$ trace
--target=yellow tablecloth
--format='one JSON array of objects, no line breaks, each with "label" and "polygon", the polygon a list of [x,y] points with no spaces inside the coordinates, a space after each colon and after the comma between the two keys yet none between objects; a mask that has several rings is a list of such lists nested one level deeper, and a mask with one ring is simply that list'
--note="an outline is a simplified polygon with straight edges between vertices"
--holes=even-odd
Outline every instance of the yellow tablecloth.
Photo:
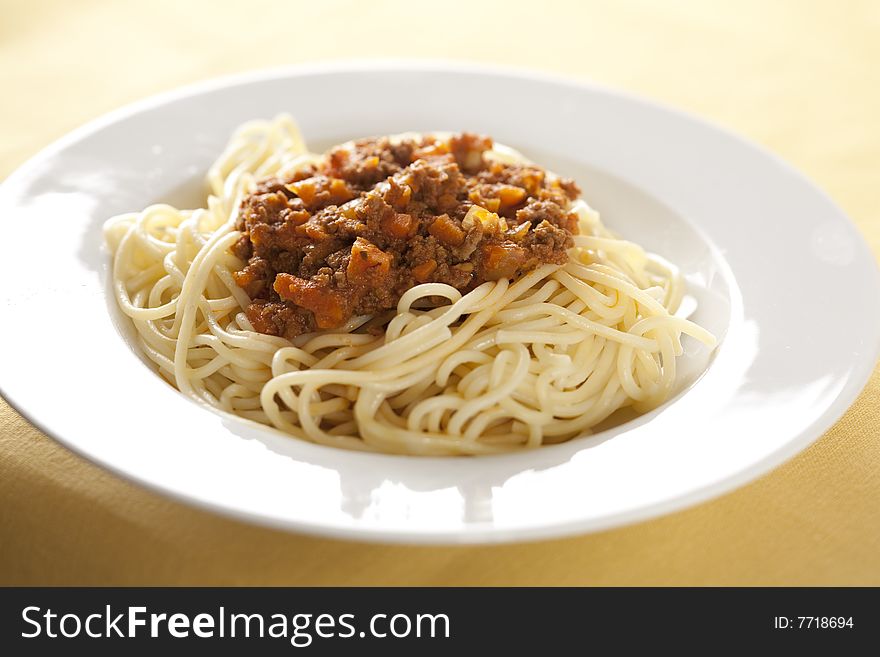
[{"label": "yellow tablecloth", "polygon": [[[700,114],[764,144],[810,176],[842,205],[880,255],[880,3],[872,1],[586,2],[373,1],[269,2],[125,2],[89,0],[74,3],[1,0],[0,5],[0,177],[5,176],[38,149],[83,122],[124,103],[197,79],[255,68],[323,59],[372,56],[457,58],[538,68],[631,90]],[[495,547],[425,548],[347,543],[292,535],[246,525],[195,510],[134,486],[67,452],[0,401],[0,583],[61,584],[424,584],[428,585],[649,584],[880,584],[880,373],[876,372],[868,388],[840,422],[809,450],[760,480],[718,500],[670,516],[613,531],[562,540]]]}]

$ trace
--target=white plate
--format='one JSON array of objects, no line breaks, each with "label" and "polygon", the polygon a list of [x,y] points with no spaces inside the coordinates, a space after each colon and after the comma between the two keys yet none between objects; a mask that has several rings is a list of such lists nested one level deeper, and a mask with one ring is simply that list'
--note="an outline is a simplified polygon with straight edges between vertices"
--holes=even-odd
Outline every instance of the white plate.
[{"label": "white plate", "polygon": [[[769,153],[692,117],[620,93],[545,77],[454,65],[373,63],[299,68],[221,80],[150,99],[97,120],[41,152],[0,187],[0,219],[4,241],[0,272],[0,382],[5,397],[38,426],[73,450],[127,477],[180,499],[248,520],[299,531],[352,538],[413,542],[476,542],[527,539],[595,530],[650,517],[710,498],[760,475],[807,446],[843,413],[870,376],[880,345],[880,279],[872,256],[842,212],[808,181]],[[285,438],[211,412],[185,399],[148,370],[125,340],[130,331],[106,299],[108,256],[102,247],[101,224],[109,216],[160,201],[197,206],[203,199],[202,176],[238,123],[285,111],[296,116],[309,142],[320,147],[356,136],[418,130],[473,130],[487,133],[563,174],[575,177],[610,227],[681,265],[700,304],[695,318],[723,339],[704,377],[657,411],[597,435],[526,453],[480,458],[416,458],[346,452]]]}]

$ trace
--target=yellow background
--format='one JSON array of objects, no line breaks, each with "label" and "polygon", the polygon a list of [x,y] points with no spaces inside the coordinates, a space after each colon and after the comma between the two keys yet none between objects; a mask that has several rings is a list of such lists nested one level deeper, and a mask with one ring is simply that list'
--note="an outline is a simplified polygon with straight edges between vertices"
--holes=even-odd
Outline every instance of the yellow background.
[{"label": "yellow background", "polygon": [[[543,69],[630,90],[702,115],[767,146],[810,176],[847,211],[878,255],[880,239],[880,1],[585,2],[372,1],[248,2],[46,2],[1,0],[0,11],[0,177],[4,177],[43,146],[83,122],[129,101],[202,78],[254,68],[332,58],[399,56],[457,58]],[[37,431],[0,400],[0,583],[77,584],[613,584],[880,584],[880,375],[876,370],[870,385],[843,419],[813,447],[762,479],[711,503],[627,528],[563,540],[495,547],[423,548],[348,543],[291,535],[245,525],[189,508],[134,486],[76,457]],[[55,372],[57,383],[69,373]]]}]

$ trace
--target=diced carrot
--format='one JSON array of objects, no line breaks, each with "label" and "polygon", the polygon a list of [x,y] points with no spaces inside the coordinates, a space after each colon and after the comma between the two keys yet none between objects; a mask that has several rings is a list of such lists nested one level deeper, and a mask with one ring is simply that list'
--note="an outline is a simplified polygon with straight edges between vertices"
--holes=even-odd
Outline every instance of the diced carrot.
[{"label": "diced carrot", "polygon": [[405,239],[410,233],[413,223],[413,219],[411,215],[407,214],[396,213],[385,217],[382,221],[382,228],[385,233],[390,236],[397,239]]},{"label": "diced carrot", "polygon": [[314,178],[310,178],[305,180],[286,185],[286,188],[295,194],[300,198],[307,207],[312,204],[318,192],[318,189]]},{"label": "diced carrot", "polygon": [[233,272],[233,278],[237,285],[242,288],[245,289],[253,283],[256,279],[255,272],[250,267],[246,267],[242,270]]},{"label": "diced carrot", "polygon": [[437,263],[433,258],[427,261],[413,267],[412,272],[415,279],[420,283],[428,281],[430,276],[437,269]]},{"label": "diced carrot", "polygon": [[320,204],[326,205],[331,204],[338,205],[348,201],[357,196],[344,180],[337,178],[329,178],[318,176],[287,184],[286,188],[298,196],[308,209]]},{"label": "diced carrot", "polygon": [[461,228],[446,214],[442,214],[433,221],[428,228],[428,232],[437,239],[447,245],[452,246],[460,246],[464,241],[465,235]]},{"label": "diced carrot", "polygon": [[503,211],[520,203],[526,197],[526,191],[520,187],[510,186],[503,186],[498,191],[499,195],[500,207]]},{"label": "diced carrot", "polygon": [[354,195],[352,191],[344,180],[337,178],[333,178],[330,183],[329,188],[331,196],[331,202],[335,204],[339,204],[350,200]]},{"label": "diced carrot", "polygon": [[477,206],[480,206],[492,212],[495,212],[500,208],[501,202],[499,198],[490,197],[488,198],[484,197],[478,189],[474,189],[469,192],[468,199]]},{"label": "diced carrot", "polygon": [[330,237],[326,232],[321,224],[313,221],[308,221],[300,226],[297,226],[295,230],[297,234],[305,235],[310,239],[317,241],[322,241],[328,239]]},{"label": "diced carrot", "polygon": [[280,297],[312,312],[316,323],[319,328],[333,328],[342,325],[348,315],[348,311],[345,296],[336,290],[286,273],[279,273],[276,277],[273,287]]},{"label": "diced carrot", "polygon": [[526,250],[509,241],[498,243],[492,243],[484,245],[481,250],[485,277],[488,280],[496,280],[502,278],[510,278],[514,277],[527,258]]},{"label": "diced carrot", "polygon": [[400,183],[393,177],[389,179],[389,188],[384,197],[386,202],[396,209],[401,210],[405,209],[409,203],[412,195],[412,189],[408,185]]},{"label": "diced carrot", "polygon": [[339,207],[339,211],[342,216],[349,220],[357,220],[358,203],[347,203]]},{"label": "diced carrot", "polygon": [[364,238],[358,237],[352,246],[351,255],[347,269],[347,275],[350,281],[362,283],[367,282],[374,285],[380,284],[382,280],[389,274],[393,256],[384,252]]},{"label": "diced carrot", "polygon": [[425,159],[446,154],[450,152],[448,143],[441,141],[434,141],[434,142],[424,145],[414,151],[412,155],[412,160]]},{"label": "diced carrot", "polygon": [[543,172],[537,170],[533,170],[523,175],[522,181],[526,189],[530,195],[534,195],[543,184],[544,176]]},{"label": "diced carrot", "polygon": [[292,211],[286,216],[286,220],[291,222],[293,225],[298,226],[304,224],[311,216],[308,212],[303,210],[297,211]]}]

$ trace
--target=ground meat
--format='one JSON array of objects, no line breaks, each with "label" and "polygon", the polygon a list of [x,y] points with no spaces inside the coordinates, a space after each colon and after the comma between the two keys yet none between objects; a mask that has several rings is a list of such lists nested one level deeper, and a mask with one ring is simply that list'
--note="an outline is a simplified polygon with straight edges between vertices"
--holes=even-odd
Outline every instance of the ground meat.
[{"label": "ground meat", "polygon": [[309,166],[284,179],[272,178],[261,181],[242,204],[238,227],[243,236],[230,250],[245,263],[233,276],[252,301],[246,313],[257,332],[291,338],[308,331],[341,327],[351,316],[393,309],[404,292],[422,282],[442,282],[465,292],[488,280],[517,277],[545,263],[564,264],[578,223],[569,205],[580,193],[574,181],[558,178],[533,165],[503,164],[485,157],[493,142],[487,137],[463,133],[447,138],[425,137],[395,140],[386,137],[361,140],[332,148],[317,166]]}]

